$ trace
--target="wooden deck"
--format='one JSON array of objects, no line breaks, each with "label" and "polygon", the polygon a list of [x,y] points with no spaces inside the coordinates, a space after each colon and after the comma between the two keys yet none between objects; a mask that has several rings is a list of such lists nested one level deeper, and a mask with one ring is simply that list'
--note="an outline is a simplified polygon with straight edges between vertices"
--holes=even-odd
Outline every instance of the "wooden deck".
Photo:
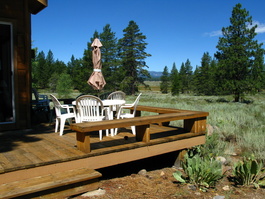
[{"label": "wooden deck", "polygon": [[[16,131],[0,133],[0,174],[25,169],[64,162],[113,153],[154,145],[160,144],[182,139],[196,137],[201,137],[201,135],[194,135],[191,133],[184,133],[183,129],[175,127],[168,127],[156,125],[152,125],[150,129],[151,131],[151,143],[136,142],[135,136],[131,132],[130,128],[124,128],[115,136],[110,136],[106,137],[103,131],[103,141],[99,140],[98,132],[93,132],[90,137],[92,150],[91,153],[84,153],[76,148],[76,134],[69,127],[65,130],[65,134],[61,136],[54,132],[53,126],[43,125],[36,127],[32,130]],[[93,169],[103,168],[104,164],[101,166],[97,166]]]},{"label": "wooden deck", "polygon": [[[91,153],[86,153],[77,149],[76,132],[72,131],[67,124],[63,137],[54,132],[54,125],[43,124],[35,127],[29,130],[6,132],[0,132],[0,185],[31,179],[41,176],[45,176],[56,173],[78,170],[85,168],[94,170],[146,158],[184,149],[205,143],[205,131],[195,133],[175,126],[166,126],[155,124],[151,124],[149,129],[150,135],[150,142],[137,141],[135,136],[131,132],[130,128],[122,128],[116,136],[106,136],[103,130],[103,140],[100,142],[98,131],[90,132],[90,141]],[[157,112],[161,114],[161,110],[154,109],[153,112]],[[203,112],[203,117],[207,118],[208,113]],[[139,106],[139,111],[145,111],[143,107]],[[163,109],[166,113],[170,113],[171,108],[167,110]]]}]

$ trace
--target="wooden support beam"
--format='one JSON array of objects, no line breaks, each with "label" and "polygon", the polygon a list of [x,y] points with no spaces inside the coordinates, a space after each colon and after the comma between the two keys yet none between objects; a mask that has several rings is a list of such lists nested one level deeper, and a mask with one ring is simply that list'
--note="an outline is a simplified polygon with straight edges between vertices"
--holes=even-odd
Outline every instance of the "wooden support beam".
[{"label": "wooden support beam", "polygon": [[146,125],[138,126],[136,126],[136,139],[137,141],[150,142],[150,124]]},{"label": "wooden support beam", "polygon": [[185,119],[184,122],[184,129],[189,132],[195,133],[204,132],[206,131],[206,117],[199,117],[201,118],[197,118]]},{"label": "wooden support beam", "polygon": [[76,132],[77,146],[78,149],[86,153],[87,153],[91,152],[90,141],[90,137],[89,132],[83,133]]}]

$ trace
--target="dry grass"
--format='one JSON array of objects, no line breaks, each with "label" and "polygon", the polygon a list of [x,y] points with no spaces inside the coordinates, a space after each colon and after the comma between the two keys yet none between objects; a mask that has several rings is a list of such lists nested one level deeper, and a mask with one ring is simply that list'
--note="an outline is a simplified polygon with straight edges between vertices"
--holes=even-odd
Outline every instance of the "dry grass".
[{"label": "dry grass", "polygon": [[[174,168],[163,168],[165,169],[151,171],[147,172],[146,175],[133,174],[123,177],[119,178],[115,178],[107,180],[102,180],[99,187],[107,192],[103,195],[99,196],[93,196],[88,198],[95,199],[201,199],[212,198],[218,195],[223,196],[227,199],[231,198],[236,199],[254,199],[264,199],[265,190],[261,189],[257,190],[252,187],[235,187],[226,177],[219,181],[214,189],[210,189],[206,192],[201,191],[188,184],[181,184],[176,181],[172,175],[175,170]],[[88,197],[86,197],[79,196],[74,199],[84,199]]]}]

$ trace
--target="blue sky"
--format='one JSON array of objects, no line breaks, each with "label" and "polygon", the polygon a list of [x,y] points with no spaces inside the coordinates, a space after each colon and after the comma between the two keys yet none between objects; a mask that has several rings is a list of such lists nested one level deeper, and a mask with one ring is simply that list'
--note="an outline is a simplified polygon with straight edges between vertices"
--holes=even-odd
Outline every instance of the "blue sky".
[{"label": "blue sky", "polygon": [[116,37],[119,39],[123,37],[123,31],[128,25],[130,20],[135,21],[139,27],[140,31],[147,37],[146,41],[148,44],[145,52],[153,55],[145,60],[151,71],[162,71],[166,65],[170,71],[174,62],[179,70],[181,64],[189,59],[194,69],[201,64],[201,59],[204,52],[208,52],[213,57],[216,51],[216,47],[218,40],[221,35],[221,29],[230,25],[230,19],[233,7],[238,3],[248,10],[253,20],[258,26],[256,39],[260,42],[265,43],[265,16],[264,14],[265,4],[264,0],[190,0],[185,1],[179,0],[100,0],[96,1],[80,0],[48,0],[48,7],[36,15],[32,15],[32,33],[33,47],[37,47],[39,51],[43,51],[46,55],[50,49],[53,52],[54,58],[65,62],[69,62],[72,55],[76,58],[82,58],[84,49],[87,49],[87,43],[93,35],[94,31],[102,32],[105,25],[110,24],[112,31],[116,33]]}]

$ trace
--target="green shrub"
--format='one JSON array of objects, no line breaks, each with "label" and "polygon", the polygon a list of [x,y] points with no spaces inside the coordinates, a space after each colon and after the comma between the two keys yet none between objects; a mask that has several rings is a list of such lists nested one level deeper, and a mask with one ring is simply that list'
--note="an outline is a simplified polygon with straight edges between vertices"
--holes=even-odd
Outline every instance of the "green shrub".
[{"label": "green shrub", "polygon": [[218,156],[224,156],[225,150],[227,147],[227,143],[223,142],[220,142],[221,138],[219,133],[213,133],[212,135],[208,136],[206,136],[206,140],[205,144],[200,146],[200,156],[203,157],[209,157],[214,158]]},{"label": "green shrub", "polygon": [[263,164],[258,162],[254,157],[254,156],[249,157],[251,158],[244,158],[243,161],[240,161],[235,164],[233,170],[233,172],[235,183],[241,185],[246,186],[253,185],[257,188],[260,186],[264,186],[265,184],[265,169],[263,166]]},{"label": "green shrub", "polygon": [[205,158],[201,157],[197,154],[190,158],[188,154],[186,154],[184,160],[182,164],[182,166],[186,175],[186,177],[182,176],[182,174],[180,171],[176,171],[173,175],[179,182],[185,183],[187,182],[193,184],[198,188],[202,189],[203,190],[214,186],[217,181],[223,177],[222,170],[222,166],[220,162],[213,159]]}]

